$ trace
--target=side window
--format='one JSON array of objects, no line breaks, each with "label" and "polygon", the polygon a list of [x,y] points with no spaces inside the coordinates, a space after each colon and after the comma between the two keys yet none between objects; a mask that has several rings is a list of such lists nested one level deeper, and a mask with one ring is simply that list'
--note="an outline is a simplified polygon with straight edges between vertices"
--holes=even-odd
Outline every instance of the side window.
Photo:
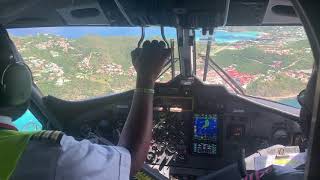
[{"label": "side window", "polygon": [[33,114],[30,110],[27,110],[22,116],[15,121],[13,122],[16,127],[19,131],[38,131],[43,129],[42,125],[39,121]]}]

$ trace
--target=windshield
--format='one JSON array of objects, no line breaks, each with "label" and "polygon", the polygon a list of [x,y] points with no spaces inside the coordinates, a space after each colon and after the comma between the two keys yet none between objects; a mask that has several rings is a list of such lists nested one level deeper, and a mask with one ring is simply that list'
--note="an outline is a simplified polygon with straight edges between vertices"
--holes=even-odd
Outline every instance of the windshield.
[{"label": "windshield", "polygon": [[[142,30],[138,27],[85,27],[53,27],[12,29],[8,30],[19,51],[32,70],[35,82],[44,95],[51,95],[68,100],[76,100],[127,91],[134,88],[136,75],[131,62],[130,52],[137,46]],[[219,84],[225,86],[230,92],[237,93],[243,92],[247,95],[259,97],[287,104],[298,108],[300,107],[296,99],[296,95],[305,88],[311,72],[313,64],[312,52],[303,27],[297,26],[284,27],[280,26],[264,26],[260,27],[248,26],[232,27],[217,28],[214,33],[212,43],[208,46],[209,36],[202,36],[200,31],[196,31],[196,56],[197,66],[196,75],[207,84]],[[159,77],[158,82],[166,82],[180,74],[179,62],[175,61],[175,68],[170,68],[170,62],[164,70],[168,69]],[[170,44],[175,43],[175,60],[178,56],[176,36],[176,30],[172,28],[165,28],[165,34]],[[160,27],[147,27],[145,39],[161,39]],[[209,57],[209,65],[206,73],[205,64],[207,46],[210,50]],[[219,68],[226,73],[220,73]]]},{"label": "windshield", "polygon": [[[225,71],[243,90],[246,95],[254,96],[279,102],[295,107],[300,108],[299,104],[295,97],[305,88],[311,73],[313,65],[313,59],[312,52],[303,27],[297,26],[284,27],[280,26],[246,27],[228,27],[216,29],[214,34],[209,57],[213,61]],[[203,71],[207,45],[208,41],[208,37],[200,36],[197,45],[197,74],[199,78],[203,78]],[[219,84],[226,85],[226,83],[209,66],[209,69],[205,83],[212,84]],[[228,90],[235,91],[227,85]]]},{"label": "windshield", "polygon": [[[42,28],[32,28],[10,29],[8,31],[24,60],[29,66],[33,73],[34,81],[44,95],[51,95],[68,100],[77,100],[122,92],[135,88],[136,73],[131,61],[131,51],[136,48],[141,35],[141,27],[135,27],[126,28],[122,27],[44,27]],[[161,39],[160,27],[150,27],[145,30],[145,40]],[[176,37],[176,32],[174,28],[165,28],[165,33],[168,40]],[[172,79],[170,69],[159,77],[158,81],[165,82]],[[175,75],[179,74],[179,67],[177,66]]]}]

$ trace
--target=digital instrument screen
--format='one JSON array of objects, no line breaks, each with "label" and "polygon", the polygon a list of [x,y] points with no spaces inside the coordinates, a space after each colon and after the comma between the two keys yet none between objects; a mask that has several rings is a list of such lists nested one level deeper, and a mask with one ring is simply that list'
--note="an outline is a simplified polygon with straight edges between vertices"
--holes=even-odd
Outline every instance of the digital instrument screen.
[{"label": "digital instrument screen", "polygon": [[192,150],[193,148],[193,153],[204,154],[208,154],[212,155],[217,154],[217,149],[218,129],[218,119],[217,115],[213,114],[195,114],[194,117],[194,128],[193,145]]}]

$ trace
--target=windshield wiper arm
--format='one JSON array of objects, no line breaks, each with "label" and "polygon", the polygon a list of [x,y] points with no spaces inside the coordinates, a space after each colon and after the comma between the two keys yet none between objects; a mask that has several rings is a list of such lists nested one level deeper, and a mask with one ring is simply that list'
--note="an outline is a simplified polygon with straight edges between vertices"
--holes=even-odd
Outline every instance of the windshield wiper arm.
[{"label": "windshield wiper arm", "polygon": [[[173,67],[178,60],[177,58],[172,59],[174,60],[171,59],[162,67],[166,69],[162,71],[157,78],[158,79],[159,78],[170,69],[172,70],[172,65]],[[168,66],[169,64],[170,62],[170,66]],[[173,80],[173,77],[172,78]]]},{"label": "windshield wiper arm", "polygon": [[[235,87],[237,90],[237,92],[243,95],[245,95],[243,88],[231,77],[216,63],[209,57],[209,61],[211,64],[209,64],[211,68],[213,68],[215,70],[212,66],[211,63],[212,64],[223,74],[233,86],[230,87]],[[217,73],[217,74],[227,82],[222,76],[220,73]],[[228,84],[230,85],[229,82]]]},{"label": "windshield wiper arm", "polygon": [[206,81],[208,72],[208,68],[210,55],[211,47],[212,40],[212,36],[209,36],[208,38],[206,52],[204,66],[203,81]]},{"label": "windshield wiper arm", "polygon": [[[207,40],[207,45],[205,59],[204,66],[203,81],[206,81],[207,77],[208,70],[208,66],[209,66],[225,81],[234,91],[243,95],[245,94],[244,91],[240,85],[231,77],[216,63],[214,61],[210,56],[211,46],[213,38],[212,36],[209,36]],[[212,67],[215,66],[216,68]],[[217,72],[220,71],[221,73]]]},{"label": "windshield wiper arm", "polygon": [[225,77],[223,75],[222,73],[221,75],[221,71],[217,70],[215,66],[214,68],[214,65],[210,64],[207,66],[210,66],[222,79],[224,81],[231,87],[233,91],[237,93],[242,93],[235,87],[234,86],[230,81],[229,83],[229,80]]}]

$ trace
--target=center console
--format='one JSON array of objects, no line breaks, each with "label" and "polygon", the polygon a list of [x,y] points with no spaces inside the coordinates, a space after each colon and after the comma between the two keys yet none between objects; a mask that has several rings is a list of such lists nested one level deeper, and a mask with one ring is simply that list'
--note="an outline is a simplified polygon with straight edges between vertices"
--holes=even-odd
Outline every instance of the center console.
[{"label": "center console", "polygon": [[[208,166],[208,162],[220,161],[222,153],[223,119],[223,109],[204,109],[199,107],[198,98],[192,94],[193,90],[185,88],[187,90],[171,95],[166,95],[156,96],[154,100],[154,120],[153,137],[146,162],[152,165],[159,165],[160,169],[165,166],[169,166],[173,169],[186,168],[210,170],[215,166]],[[170,90],[165,91],[170,93]]]}]

